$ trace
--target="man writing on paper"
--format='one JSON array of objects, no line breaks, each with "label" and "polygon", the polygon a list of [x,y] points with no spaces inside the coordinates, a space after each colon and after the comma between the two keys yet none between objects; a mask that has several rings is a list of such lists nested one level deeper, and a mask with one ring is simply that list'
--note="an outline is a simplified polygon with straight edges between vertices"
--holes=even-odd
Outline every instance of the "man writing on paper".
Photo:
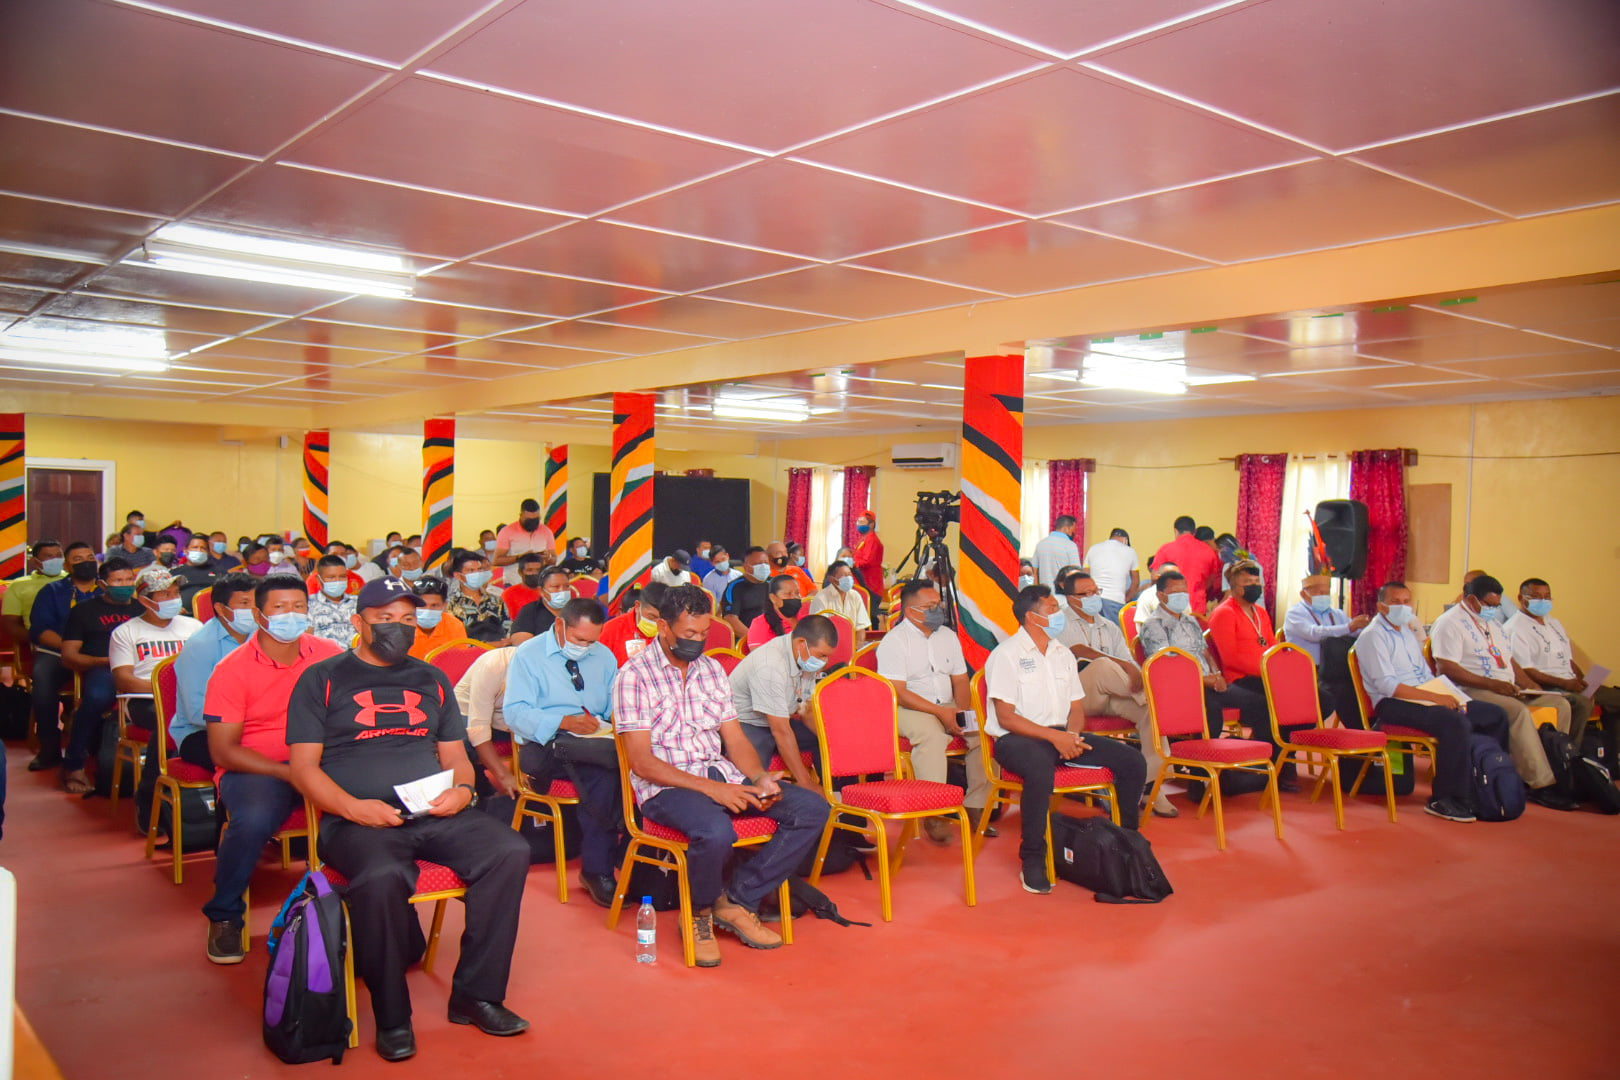
[{"label": "man writing on paper", "polygon": [[1594,702],[1604,713],[1604,764],[1613,772],[1620,746],[1620,688],[1597,686],[1593,695],[1586,694],[1587,674],[1574,659],[1572,641],[1560,621],[1551,615],[1553,601],[1550,585],[1541,578],[1530,578],[1522,583],[1519,591],[1520,611],[1507,621],[1506,630],[1515,660],[1533,682],[1539,686],[1558,693],[1568,701],[1571,711],[1570,741],[1580,751],[1585,726],[1592,715]]}]

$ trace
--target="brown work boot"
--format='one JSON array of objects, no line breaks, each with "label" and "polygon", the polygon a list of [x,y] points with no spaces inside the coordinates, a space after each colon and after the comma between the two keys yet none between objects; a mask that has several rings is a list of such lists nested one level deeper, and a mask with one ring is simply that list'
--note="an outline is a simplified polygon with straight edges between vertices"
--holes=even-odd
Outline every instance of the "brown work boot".
[{"label": "brown work boot", "polygon": [[693,921],[695,962],[697,967],[710,968],[719,966],[721,962],[721,954],[714,934],[712,913],[708,909],[695,915]]},{"label": "brown work boot", "polygon": [[778,933],[763,925],[756,914],[736,903],[723,893],[716,901],[712,910],[714,922],[720,927],[731,931],[747,946],[758,949],[775,949],[782,945],[782,938]]},{"label": "brown work boot", "polygon": [[949,827],[943,818],[935,817],[923,819],[922,825],[925,834],[929,840],[938,845],[948,845],[955,831]]}]

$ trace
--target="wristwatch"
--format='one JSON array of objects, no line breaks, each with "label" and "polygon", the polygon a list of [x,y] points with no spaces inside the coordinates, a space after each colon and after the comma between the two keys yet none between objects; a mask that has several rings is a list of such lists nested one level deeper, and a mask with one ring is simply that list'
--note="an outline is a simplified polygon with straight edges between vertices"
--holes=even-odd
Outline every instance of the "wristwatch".
[{"label": "wristwatch", "polygon": [[470,794],[470,799],[468,804],[468,808],[475,807],[480,800],[474,785],[466,783],[462,783],[455,786],[467,789]]}]

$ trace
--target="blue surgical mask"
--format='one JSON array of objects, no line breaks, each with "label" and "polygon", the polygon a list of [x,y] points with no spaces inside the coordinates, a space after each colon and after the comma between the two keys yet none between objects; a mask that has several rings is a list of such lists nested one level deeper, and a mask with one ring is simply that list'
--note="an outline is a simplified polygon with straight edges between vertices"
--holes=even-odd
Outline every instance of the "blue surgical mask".
[{"label": "blue surgical mask", "polygon": [[256,629],[256,619],[254,610],[250,608],[230,610],[230,626],[237,633],[245,636]]},{"label": "blue surgical mask", "polygon": [[210,548],[216,556],[221,556],[225,554],[227,546],[226,541],[211,541]]},{"label": "blue surgical mask", "polygon": [[322,581],[321,586],[322,592],[331,599],[336,600],[344,596],[347,591],[348,581],[341,580]]},{"label": "blue surgical mask", "polygon": [[298,612],[283,612],[268,616],[265,629],[273,638],[282,643],[290,643],[299,639],[309,629],[310,619],[306,613]]},{"label": "blue surgical mask", "polygon": [[1502,610],[1500,605],[1482,605],[1479,614],[1480,618],[1485,621],[1492,623],[1500,621],[1502,616]]},{"label": "blue surgical mask", "polygon": [[139,528],[145,529],[145,518],[137,518],[130,521],[129,524],[133,525]]},{"label": "blue surgical mask", "polygon": [[765,581],[769,578],[771,569],[768,563],[759,563],[750,568],[752,575],[756,581]]},{"label": "blue surgical mask", "polygon": [[1088,616],[1095,617],[1101,613],[1103,605],[1103,598],[1097,594],[1093,594],[1081,598],[1080,605],[1082,612]]},{"label": "blue surgical mask", "polygon": [[1173,614],[1183,615],[1190,610],[1190,594],[1183,592],[1170,594],[1164,599],[1163,603]]},{"label": "blue surgical mask", "polygon": [[1018,581],[1020,591],[1035,584],[1035,578],[1031,575],[1021,575]]},{"label": "blue surgical mask", "polygon": [[181,614],[182,602],[178,597],[166,600],[158,601],[154,612],[159,619],[170,620]]},{"label": "blue surgical mask", "polygon": [[131,541],[137,549],[145,546],[145,534],[135,534],[131,536]]},{"label": "blue surgical mask", "polygon": [[827,663],[827,659],[808,655],[805,659],[796,659],[799,669],[808,674],[814,674],[824,669]]},{"label": "blue surgical mask", "polygon": [[572,597],[572,591],[568,589],[564,589],[548,593],[548,599],[552,607],[561,609],[560,608],[567,604]]},{"label": "blue surgical mask", "polygon": [[1412,622],[1415,616],[1415,610],[1409,605],[1390,605],[1387,612],[1386,617],[1389,622],[1398,628],[1404,628]]},{"label": "blue surgical mask", "polygon": [[560,650],[568,659],[576,661],[584,659],[588,654],[590,649],[589,645],[565,640]]},{"label": "blue surgical mask", "polygon": [[481,589],[490,583],[492,579],[492,572],[488,569],[465,573],[465,582],[468,587],[475,590]]},{"label": "blue surgical mask", "polygon": [[496,541],[492,539],[483,542],[483,549],[490,552],[496,551]]},{"label": "blue surgical mask", "polygon": [[724,575],[730,571],[730,564],[728,560],[721,560],[713,563],[714,571]]},{"label": "blue surgical mask", "polygon": [[186,556],[186,560],[189,565],[195,566],[199,566],[203,565],[209,561],[209,552],[193,549],[187,551]]},{"label": "blue surgical mask", "polygon": [[1317,612],[1326,612],[1332,608],[1332,601],[1330,596],[1326,594],[1310,596],[1309,602],[1312,609]]},{"label": "blue surgical mask", "polygon": [[416,610],[417,625],[424,629],[431,630],[437,627],[441,621],[445,610],[423,607]]},{"label": "blue surgical mask", "polygon": [[60,576],[63,572],[65,561],[62,557],[55,558],[43,560],[41,564],[40,570],[43,575],[52,577]]},{"label": "blue surgical mask", "polygon": [[424,571],[420,568],[403,570],[400,575],[404,580],[411,581],[417,581],[422,575]]},{"label": "blue surgical mask", "polygon": [[806,564],[806,558],[802,555],[795,555],[793,558],[794,565],[802,567]]},{"label": "blue surgical mask", "polygon": [[1061,608],[1045,616],[1046,622],[1045,629],[1048,635],[1055,636],[1060,634],[1066,629],[1067,621],[1067,615]]},{"label": "blue surgical mask", "polygon": [[848,593],[853,590],[854,582],[853,576],[836,578],[836,586],[840,592]]},{"label": "blue surgical mask", "polygon": [[857,524],[857,530],[858,534],[864,535],[869,533],[871,530],[871,526],[867,524]]},{"label": "blue surgical mask", "polygon": [[353,553],[348,553],[343,556],[345,567],[351,570],[355,569],[358,564],[358,556]]},{"label": "blue surgical mask", "polygon": [[1553,601],[1549,598],[1543,599],[1532,599],[1527,601],[1525,606],[1528,613],[1533,616],[1545,617],[1553,610]]}]

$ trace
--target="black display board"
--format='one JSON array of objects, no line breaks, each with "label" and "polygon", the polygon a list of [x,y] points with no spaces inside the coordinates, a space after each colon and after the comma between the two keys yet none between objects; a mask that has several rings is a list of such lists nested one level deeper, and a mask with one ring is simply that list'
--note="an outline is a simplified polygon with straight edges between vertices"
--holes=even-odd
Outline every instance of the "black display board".
[{"label": "black display board", "polygon": [[[697,541],[703,538],[721,544],[734,554],[734,562],[740,566],[742,553],[750,543],[750,481],[742,479],[661,476],[654,479],[654,559],[665,556],[680,548],[693,552]],[[610,474],[597,472],[593,477],[592,551],[606,555],[610,538]]]}]

